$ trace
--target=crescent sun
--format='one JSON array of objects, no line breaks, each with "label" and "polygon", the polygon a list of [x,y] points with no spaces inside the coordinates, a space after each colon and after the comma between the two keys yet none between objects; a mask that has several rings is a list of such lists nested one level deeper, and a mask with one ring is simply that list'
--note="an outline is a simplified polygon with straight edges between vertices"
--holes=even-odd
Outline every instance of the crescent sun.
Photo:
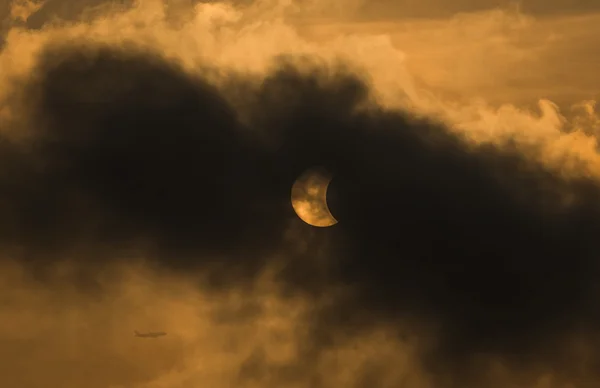
[{"label": "crescent sun", "polygon": [[292,187],[291,194],[291,200],[292,206],[299,218],[308,224],[317,227],[327,227],[335,225],[338,221],[331,213],[327,204],[327,191],[333,175],[323,168],[311,168],[302,174],[295,182]]}]

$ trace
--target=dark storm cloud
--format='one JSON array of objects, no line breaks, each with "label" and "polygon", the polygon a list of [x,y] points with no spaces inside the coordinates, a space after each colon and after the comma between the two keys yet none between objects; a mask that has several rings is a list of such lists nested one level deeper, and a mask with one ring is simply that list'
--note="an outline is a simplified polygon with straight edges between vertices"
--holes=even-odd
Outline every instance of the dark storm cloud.
[{"label": "dark storm cloud", "polygon": [[[0,245],[4,251],[35,264],[74,255],[82,262],[102,263],[118,256],[121,249],[142,247],[166,269],[218,271],[226,287],[251,278],[265,265],[270,253],[291,251],[283,232],[290,223],[295,224],[298,239],[306,239],[315,249],[292,257],[280,278],[291,292],[317,296],[340,284],[350,287],[351,293],[315,314],[315,331],[319,338],[415,317],[441,325],[439,346],[429,355],[436,366],[459,362],[472,353],[496,354],[526,365],[553,361],[547,350],[573,330],[598,330],[598,234],[600,230],[600,189],[594,180],[562,179],[509,148],[469,147],[439,124],[417,119],[403,112],[382,109],[370,101],[368,86],[346,71],[282,63],[261,83],[232,77],[226,88],[187,74],[160,58],[131,49],[80,48],[49,49],[42,57],[35,76],[25,88],[23,121],[18,124],[25,135],[17,140],[5,136],[0,155]],[[339,223],[331,228],[314,230],[296,219],[289,203],[290,185],[301,172],[315,164],[334,171],[330,206]]]},{"label": "dark storm cloud", "polygon": [[[269,222],[274,203],[262,187],[271,181],[260,155],[236,118],[236,114],[216,88],[202,80],[188,77],[174,66],[148,55],[101,49],[62,50],[50,51],[41,60],[39,78],[28,88],[28,110],[24,115],[30,117],[25,142],[16,147],[7,142],[3,172],[3,208],[15,221],[2,225],[5,241],[17,251],[23,246],[38,252],[63,252],[75,242],[82,242],[84,248],[90,238],[105,243],[108,249],[128,247],[128,241],[144,244],[151,235],[152,249],[166,250],[172,258],[192,252],[235,251],[242,240],[251,245],[263,236],[269,236],[281,217],[279,213]],[[268,230],[251,229],[249,224],[259,215]],[[265,176],[257,176],[256,171],[265,171]]]}]

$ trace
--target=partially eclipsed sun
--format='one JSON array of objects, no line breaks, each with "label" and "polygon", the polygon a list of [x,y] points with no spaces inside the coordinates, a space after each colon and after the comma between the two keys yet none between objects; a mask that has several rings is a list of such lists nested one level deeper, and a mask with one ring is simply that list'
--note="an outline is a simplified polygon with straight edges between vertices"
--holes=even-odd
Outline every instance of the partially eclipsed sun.
[{"label": "partially eclipsed sun", "polygon": [[338,222],[329,210],[327,203],[327,192],[332,176],[328,171],[322,168],[311,168],[302,174],[295,182],[292,187],[291,196],[291,200],[292,206],[299,218],[308,224],[317,227],[327,227],[335,225]]}]

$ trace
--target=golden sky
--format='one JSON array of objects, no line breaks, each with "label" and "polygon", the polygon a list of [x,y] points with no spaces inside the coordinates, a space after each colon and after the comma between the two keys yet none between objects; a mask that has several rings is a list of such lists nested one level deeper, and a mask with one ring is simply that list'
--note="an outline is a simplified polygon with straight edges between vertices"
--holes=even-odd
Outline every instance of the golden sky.
[{"label": "golden sky", "polygon": [[[5,215],[0,225],[0,325],[0,386],[19,388],[216,388],[235,387],[588,388],[600,383],[599,331],[596,234],[600,231],[600,207],[595,202],[600,163],[597,142],[600,125],[595,106],[600,88],[600,1],[524,0],[518,4],[492,0],[355,0],[159,1],[0,1],[0,135],[0,207]],[[362,184],[347,195],[359,203],[370,186],[378,199],[329,230],[313,230],[284,212],[290,204],[277,202],[289,179],[316,160],[337,165],[342,178]],[[284,144],[276,151],[245,159],[244,168],[229,167],[230,160],[256,144],[229,145],[229,125],[236,120],[259,132],[267,145]],[[366,131],[399,127],[416,135],[384,142],[361,135],[336,148],[335,141],[364,124]],[[430,257],[426,264],[401,265],[405,274],[378,262],[379,254],[398,262]],[[213,120],[222,131],[208,139],[178,129],[211,127]],[[138,169],[144,174],[130,186],[111,176]],[[167,331],[163,339],[134,338],[133,331]],[[526,276],[497,281],[508,267],[526,271]],[[419,139],[436,139],[437,125],[444,127],[439,146],[423,146]],[[420,195],[440,199],[430,206],[409,202]],[[266,165],[272,175],[254,180],[251,172]],[[180,168],[194,163],[222,175]],[[391,243],[406,230],[405,251]],[[484,180],[498,178],[500,190],[479,182]],[[292,71],[282,64],[281,56],[292,56]],[[345,161],[373,158],[364,171],[359,163]],[[395,173],[410,195],[400,196]],[[343,78],[349,73],[357,73],[364,84]],[[185,185],[192,179],[206,184],[199,189]],[[509,299],[523,296],[524,302],[513,308]],[[210,144],[195,151],[193,140]],[[170,114],[153,116],[146,107]],[[384,208],[390,202],[398,203],[398,211]],[[237,203],[229,216],[227,200]],[[268,179],[280,178],[271,190]],[[223,158],[213,155],[223,145]],[[458,216],[469,209],[476,215]]]}]

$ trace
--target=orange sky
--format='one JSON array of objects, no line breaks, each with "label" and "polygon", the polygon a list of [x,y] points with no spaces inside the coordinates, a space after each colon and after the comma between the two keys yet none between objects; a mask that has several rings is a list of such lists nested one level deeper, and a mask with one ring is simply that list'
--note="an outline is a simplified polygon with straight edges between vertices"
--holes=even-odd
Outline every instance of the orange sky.
[{"label": "orange sky", "polygon": [[[103,43],[119,47],[132,42],[178,63],[192,74],[208,59],[218,67],[262,75],[270,70],[275,57],[282,54],[310,54],[329,64],[342,58],[369,78],[377,100],[383,105],[437,118],[474,144],[501,144],[514,137],[522,152],[567,176],[600,176],[600,156],[596,145],[600,122],[594,107],[600,88],[600,1],[537,0],[522,1],[519,8],[496,0],[320,1],[243,1],[230,5],[214,2],[172,1],[166,9],[159,0],[140,2],[136,6],[86,8],[101,1],[48,0],[33,7],[31,2],[0,0],[1,29],[4,42],[0,54],[0,120],[18,120],[24,114],[20,105],[11,103],[22,82],[36,78],[37,52],[55,42]],[[356,337],[353,343],[341,342],[314,360],[307,346],[310,336],[303,322],[311,317],[312,308],[302,296],[285,300],[267,270],[252,286],[221,293],[208,292],[202,277],[174,275],[141,263],[107,268],[97,275],[101,291],[83,294],[69,284],[76,270],[67,264],[57,268],[50,282],[41,286],[31,274],[9,260],[0,271],[0,386],[11,388],[136,388],[315,387],[318,379],[324,387],[377,387],[452,388],[456,385],[436,385],[419,356],[435,339],[435,322],[406,322],[407,330],[415,335],[398,339],[383,325]],[[586,388],[599,383],[578,375],[571,380],[545,367],[516,371],[491,355],[481,354],[466,369],[474,376],[471,388]],[[564,363],[569,371],[590,368],[584,361],[592,354],[583,331],[570,334]],[[133,337],[133,331],[168,331],[168,337],[149,341]],[[299,253],[307,249],[304,242],[296,242]]]}]

